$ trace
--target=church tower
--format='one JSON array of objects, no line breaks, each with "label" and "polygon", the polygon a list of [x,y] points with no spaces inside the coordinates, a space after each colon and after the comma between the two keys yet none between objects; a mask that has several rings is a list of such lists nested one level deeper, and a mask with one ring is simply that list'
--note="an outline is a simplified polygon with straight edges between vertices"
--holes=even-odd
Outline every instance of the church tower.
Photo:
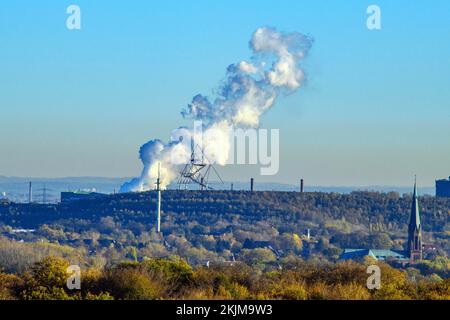
[{"label": "church tower", "polygon": [[422,260],[423,253],[422,250],[422,228],[420,214],[419,203],[417,189],[417,184],[415,181],[414,189],[412,205],[411,210],[410,219],[408,231],[408,243],[407,252],[409,255],[411,263]]}]

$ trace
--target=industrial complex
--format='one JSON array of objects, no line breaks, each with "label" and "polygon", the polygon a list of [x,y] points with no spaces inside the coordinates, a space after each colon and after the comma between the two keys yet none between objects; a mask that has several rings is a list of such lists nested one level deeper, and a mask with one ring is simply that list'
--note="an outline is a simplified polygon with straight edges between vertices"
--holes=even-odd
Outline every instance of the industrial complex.
[{"label": "industrial complex", "polygon": [[450,176],[448,180],[446,179],[437,180],[436,183],[436,197],[450,197]]}]

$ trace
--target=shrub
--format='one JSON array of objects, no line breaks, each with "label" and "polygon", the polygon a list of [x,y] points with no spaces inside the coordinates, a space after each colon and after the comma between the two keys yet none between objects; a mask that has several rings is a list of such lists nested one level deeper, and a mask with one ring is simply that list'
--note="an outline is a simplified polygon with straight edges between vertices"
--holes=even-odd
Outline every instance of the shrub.
[{"label": "shrub", "polygon": [[126,300],[153,300],[162,298],[164,295],[164,288],[162,288],[160,284],[150,279],[149,277],[138,270],[117,268],[112,270],[107,271],[104,276],[100,281],[100,287],[117,299]]}]

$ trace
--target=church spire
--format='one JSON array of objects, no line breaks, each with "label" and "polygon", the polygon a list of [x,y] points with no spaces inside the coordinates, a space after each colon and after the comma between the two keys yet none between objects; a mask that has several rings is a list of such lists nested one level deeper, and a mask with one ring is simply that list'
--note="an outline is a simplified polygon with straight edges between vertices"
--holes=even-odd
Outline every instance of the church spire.
[{"label": "church spire", "polygon": [[417,189],[417,179],[415,178],[414,188],[410,218],[408,232],[408,251],[410,258],[411,262],[418,260],[422,260],[422,230],[420,213],[418,192]]},{"label": "church spire", "polygon": [[412,207],[411,211],[410,224],[410,228],[414,229],[418,229],[421,225],[419,202],[417,188],[417,179],[415,178]]}]

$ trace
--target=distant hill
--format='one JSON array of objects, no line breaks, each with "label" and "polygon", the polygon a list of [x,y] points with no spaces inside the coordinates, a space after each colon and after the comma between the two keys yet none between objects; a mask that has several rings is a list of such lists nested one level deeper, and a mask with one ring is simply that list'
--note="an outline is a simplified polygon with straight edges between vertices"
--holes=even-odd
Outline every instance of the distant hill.
[{"label": "distant hill", "polygon": [[[390,194],[374,192],[354,192],[347,194],[308,192],[304,193],[294,192],[274,192],[268,191],[260,192],[238,191],[185,191],[169,190],[163,192],[162,210],[167,214],[178,216],[186,214],[191,217],[204,215],[217,217],[238,215],[258,220],[266,220],[275,216],[279,219],[294,219],[298,222],[312,220],[317,222],[332,221],[339,221],[343,218],[352,224],[368,226],[372,222],[387,224],[391,223],[390,229],[397,223],[397,228],[403,229],[407,227],[412,198],[411,194],[402,196],[394,193]],[[149,221],[156,209],[156,195],[154,191],[139,193],[125,193],[55,205],[23,204],[16,204],[0,207],[0,222],[9,222],[15,221],[16,226],[31,228],[37,227],[40,223],[49,223],[61,219],[84,219],[95,220],[101,217],[114,216],[120,221],[126,220]],[[450,199],[437,198],[429,196],[422,196],[420,200],[425,230],[436,230],[445,228],[449,218]]]},{"label": "distant hill", "polygon": [[33,197],[35,201],[40,201],[42,197],[43,189],[45,186],[46,190],[47,199],[52,202],[59,201],[61,192],[65,191],[88,190],[109,194],[119,189],[122,184],[131,178],[115,178],[93,177],[78,177],[56,178],[43,178],[21,177],[10,177],[0,176],[0,197],[3,192],[6,192],[6,197],[13,201],[22,202],[27,201],[28,197],[28,184],[31,180],[33,184]]},{"label": "distant hill", "polygon": [[[407,194],[412,192],[412,186],[335,186],[315,186],[305,185],[305,192],[317,192],[334,193],[347,194],[356,191],[366,191],[387,193],[392,192],[397,192],[400,194]],[[255,183],[255,191],[299,191],[299,185],[275,183]],[[223,184],[219,183],[211,183],[211,185],[214,189],[221,190],[229,190],[232,183],[234,190],[249,190],[249,182],[227,182]],[[420,187],[420,193],[424,195],[435,195],[435,187]]]},{"label": "distant hill", "polygon": [[[187,259],[193,264],[201,264],[208,260],[229,259],[231,253],[244,254],[244,249],[253,248],[253,244],[287,250],[293,246],[289,237],[295,234],[304,238],[308,228],[317,243],[314,253],[321,254],[329,259],[338,259],[342,248],[377,248],[402,250],[406,238],[412,200],[412,194],[401,196],[397,193],[353,192],[348,194],[305,192],[193,191],[168,190],[162,193],[162,203],[161,228],[164,238],[154,233],[156,217],[156,192],[126,193],[96,197],[89,199],[50,205],[32,204],[0,204],[0,239],[2,232],[7,237],[26,242],[35,242],[44,239],[66,245],[84,247],[88,250],[110,250],[111,244],[124,255],[131,246],[143,251],[141,255],[156,256],[174,253]],[[421,195],[420,202],[425,243],[432,244],[434,249],[429,256],[448,256],[450,252],[450,199]],[[32,229],[36,232],[24,233],[11,232],[15,229]],[[250,246],[247,238],[255,242]]]},{"label": "distant hill", "polygon": [[[34,200],[39,201],[42,199],[43,188],[46,188],[47,199],[53,202],[59,201],[61,191],[92,190],[101,193],[111,194],[118,190],[123,183],[130,180],[130,178],[80,177],[52,178],[10,177],[0,176],[0,198],[3,193],[6,193],[6,197],[13,201],[24,202],[28,200],[28,182],[33,181],[33,192]],[[403,194],[412,192],[412,187],[394,186],[313,186],[305,185],[305,191],[310,192],[321,192],[347,194],[356,191],[396,192]],[[255,190],[260,191],[298,191],[299,187],[298,185],[275,183],[261,183],[255,182]],[[232,183],[234,190],[249,190],[249,182],[229,182],[221,183],[213,182],[209,185],[217,190],[229,190]],[[434,195],[436,191],[434,187],[420,188],[420,194]],[[170,189],[178,189],[177,185],[173,184],[168,187]],[[193,186],[194,190],[197,187]]]}]

